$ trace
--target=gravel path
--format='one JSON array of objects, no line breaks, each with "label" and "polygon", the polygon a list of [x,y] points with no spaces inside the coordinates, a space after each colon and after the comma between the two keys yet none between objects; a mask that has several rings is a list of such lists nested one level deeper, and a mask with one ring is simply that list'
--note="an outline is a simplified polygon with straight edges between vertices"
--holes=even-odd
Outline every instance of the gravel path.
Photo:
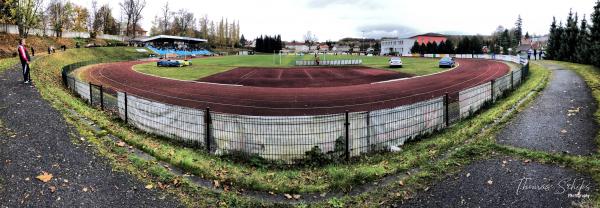
[{"label": "gravel path", "polygon": [[553,152],[561,152],[579,155],[588,155],[594,153],[597,149],[594,141],[598,126],[594,120],[593,115],[597,108],[596,102],[593,98],[590,90],[583,79],[574,72],[570,70],[565,70],[559,66],[552,66],[545,66],[553,70],[553,76],[548,86],[530,107],[522,112],[514,119],[510,123],[506,128],[501,131],[497,138],[498,143],[525,148]]},{"label": "gravel path", "polygon": [[[114,171],[106,159],[95,155],[93,148],[84,144],[78,145],[72,143],[70,136],[77,135],[76,131],[66,123],[62,116],[45,101],[41,98],[37,90],[33,86],[21,84],[21,76],[18,69],[14,68],[0,74],[0,119],[4,124],[5,128],[0,128],[0,207],[153,207],[180,207],[179,202],[167,195],[156,190],[146,190],[144,184],[128,174]],[[43,171],[50,173],[54,176],[49,182],[45,183],[35,178]]]},{"label": "gravel path", "polygon": [[[500,157],[484,161],[480,161],[470,165],[456,175],[449,177],[443,181],[435,184],[427,191],[418,193],[414,198],[403,203],[399,202],[395,206],[410,207],[571,207],[572,203],[576,203],[593,194],[597,188],[592,178],[578,173],[574,171],[556,166],[545,165],[531,162],[516,160],[509,157]],[[581,194],[579,198],[568,194]]]}]

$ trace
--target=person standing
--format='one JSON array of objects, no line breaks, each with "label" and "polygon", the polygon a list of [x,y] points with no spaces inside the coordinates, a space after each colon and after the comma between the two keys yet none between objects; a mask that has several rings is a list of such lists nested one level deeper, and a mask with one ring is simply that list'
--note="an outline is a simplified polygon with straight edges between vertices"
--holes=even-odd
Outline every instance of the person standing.
[{"label": "person standing", "polygon": [[21,63],[22,67],[22,71],[24,79],[24,83],[28,85],[31,81],[30,74],[30,66],[29,68],[30,61],[30,57],[26,49],[25,44],[25,39],[20,39],[18,49],[18,53]]},{"label": "person standing", "polygon": [[35,50],[32,46],[31,49],[32,56],[35,56]]}]

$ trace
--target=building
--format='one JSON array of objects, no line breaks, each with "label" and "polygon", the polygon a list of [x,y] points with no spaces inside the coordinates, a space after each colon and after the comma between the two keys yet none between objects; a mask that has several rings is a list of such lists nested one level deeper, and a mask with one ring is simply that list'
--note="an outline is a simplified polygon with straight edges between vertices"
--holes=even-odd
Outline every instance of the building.
[{"label": "building", "polygon": [[409,38],[414,39],[420,44],[426,44],[430,42],[432,43],[434,42],[438,44],[447,40],[447,36],[437,33],[427,33],[425,34],[417,35]]},{"label": "building", "polygon": [[410,54],[415,41],[421,44],[426,44],[430,42],[432,43],[434,42],[438,44],[442,42],[447,40],[447,36],[442,34],[434,33],[427,33],[423,34],[414,36],[406,38],[384,38],[381,42],[381,46],[380,55],[389,55],[391,54],[406,55]]},{"label": "building", "polygon": [[415,40],[416,39],[410,38],[390,38],[386,39],[382,39],[381,44],[381,45],[380,55],[389,55],[391,54],[406,55],[411,53],[411,49],[414,44]]},{"label": "building", "polygon": [[285,43],[285,48],[291,51],[298,53],[302,52],[305,53],[309,51],[309,47],[304,44],[306,43],[295,42]]}]

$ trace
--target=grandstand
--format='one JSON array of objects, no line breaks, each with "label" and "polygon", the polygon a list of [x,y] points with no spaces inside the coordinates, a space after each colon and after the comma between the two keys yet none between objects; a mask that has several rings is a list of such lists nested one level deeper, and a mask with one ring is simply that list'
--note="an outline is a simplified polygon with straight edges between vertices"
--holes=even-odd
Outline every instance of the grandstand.
[{"label": "grandstand", "polygon": [[183,56],[203,56],[212,55],[213,53],[205,48],[207,41],[208,40],[202,39],[177,36],[159,35],[139,40],[145,44],[147,48],[153,51],[153,52],[162,56],[170,55]]}]

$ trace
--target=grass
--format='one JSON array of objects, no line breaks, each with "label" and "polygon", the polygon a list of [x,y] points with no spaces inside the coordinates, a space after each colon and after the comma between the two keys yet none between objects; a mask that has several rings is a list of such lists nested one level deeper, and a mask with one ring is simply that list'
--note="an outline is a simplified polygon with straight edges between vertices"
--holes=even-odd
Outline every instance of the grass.
[{"label": "grass", "polygon": [[[492,123],[500,116],[533,89],[548,76],[549,72],[536,66],[531,68],[531,77],[513,93],[471,119],[464,120],[438,134],[419,142],[412,142],[404,146],[402,152],[377,154],[358,158],[350,164],[333,164],[322,167],[308,167],[272,168],[233,163],[225,159],[203,153],[132,129],[123,123],[89,106],[84,102],[75,98],[62,87],[60,80],[60,67],[74,62],[97,59],[106,60],[112,59],[116,60],[129,59],[140,56],[130,49],[116,48],[99,48],[70,50],[65,53],[42,58],[34,63],[34,69],[42,68],[46,70],[33,70],[41,95],[66,115],[71,109],[95,122],[100,128],[159,159],[183,168],[189,172],[207,179],[218,180],[223,184],[230,185],[233,191],[240,189],[270,191],[277,193],[292,193],[325,192],[336,190],[347,190],[360,184],[366,183],[390,174],[403,172],[418,166],[423,170],[404,183],[408,187],[418,187],[434,179],[436,175],[454,170],[466,161],[476,158],[469,155],[482,155],[494,146],[487,144],[464,145],[466,141],[479,135],[482,128]],[[87,135],[99,141],[96,145],[100,152],[114,158],[115,163],[129,171],[142,175],[151,175],[152,183],[169,180],[173,178],[156,163],[138,161],[127,156],[125,162],[121,161],[126,151],[120,150],[104,140],[102,135]],[[184,188],[170,190],[191,205],[202,206],[204,202],[209,203],[241,204],[252,205],[246,198],[231,194],[217,195],[189,184]],[[354,198],[347,197],[329,200],[330,204],[317,204],[317,206],[346,205],[360,205],[375,206],[383,200],[398,198],[391,190],[398,188],[398,184],[392,184],[372,193],[366,193]],[[459,151],[458,155],[432,163],[444,153],[450,151]],[[70,123],[74,124],[82,133],[89,132],[74,118],[69,118]]]},{"label": "grass", "polygon": [[0,59],[0,73],[15,65],[19,63],[21,61],[17,58],[19,57],[13,57],[11,58],[6,58]]},{"label": "grass", "polygon": [[[188,67],[177,68],[156,67],[156,63],[147,63],[134,66],[134,70],[139,72],[157,76],[181,80],[197,80],[215,74],[230,70],[239,67],[256,67],[279,68],[286,68],[293,67],[296,60],[310,60],[314,57],[309,55],[303,56],[282,56],[282,61],[280,66],[278,56],[268,55],[252,55],[250,56],[228,56],[204,58],[192,59],[193,65]],[[439,68],[438,63],[438,59],[428,58],[421,58],[403,57],[404,68],[400,68],[390,69],[388,65],[389,57],[375,56],[370,57],[364,56],[360,57],[356,56],[342,55],[336,56],[330,55],[321,60],[362,59],[364,66],[389,70],[411,74],[417,76],[435,73],[447,70]]]}]

